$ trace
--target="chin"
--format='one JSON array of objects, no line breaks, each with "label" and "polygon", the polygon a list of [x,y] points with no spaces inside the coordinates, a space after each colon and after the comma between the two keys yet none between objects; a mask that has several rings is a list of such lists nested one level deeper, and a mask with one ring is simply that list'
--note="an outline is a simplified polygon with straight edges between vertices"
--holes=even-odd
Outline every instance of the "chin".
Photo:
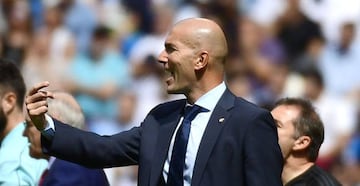
[{"label": "chin", "polygon": [[30,148],[30,156],[33,158],[37,159],[41,159],[42,158],[41,153],[39,153],[35,150],[31,150]]},{"label": "chin", "polygon": [[170,94],[184,94],[182,93],[184,92],[179,89],[168,87],[167,89],[167,93]]}]

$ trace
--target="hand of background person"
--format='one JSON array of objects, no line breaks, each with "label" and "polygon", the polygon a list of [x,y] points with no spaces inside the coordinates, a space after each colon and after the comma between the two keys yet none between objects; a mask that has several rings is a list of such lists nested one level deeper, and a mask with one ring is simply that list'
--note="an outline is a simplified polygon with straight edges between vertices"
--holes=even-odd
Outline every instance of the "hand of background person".
[{"label": "hand of background person", "polygon": [[49,86],[51,84],[48,82],[41,82],[33,87],[28,93],[26,96],[26,100],[25,101],[27,113],[30,118],[38,130],[43,130],[46,126],[45,114],[48,110],[48,105],[47,98],[53,98],[53,96],[52,92],[43,90],[45,88]]}]

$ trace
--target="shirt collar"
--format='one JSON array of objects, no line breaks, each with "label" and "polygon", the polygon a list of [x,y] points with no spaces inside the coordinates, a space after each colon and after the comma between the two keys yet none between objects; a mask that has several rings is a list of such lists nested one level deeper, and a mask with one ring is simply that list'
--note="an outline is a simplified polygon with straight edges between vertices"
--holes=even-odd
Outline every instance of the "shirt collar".
[{"label": "shirt collar", "polygon": [[48,162],[48,166],[47,169],[49,170],[53,164],[56,159],[55,157],[51,156],[50,157]]},{"label": "shirt collar", "polygon": [[222,83],[218,85],[214,88],[209,91],[198,99],[195,103],[195,104],[207,109],[211,111],[214,109],[217,103],[222,95],[226,89],[226,86],[224,82],[222,82]]},{"label": "shirt collar", "polygon": [[[22,136],[23,131],[25,130],[25,126],[24,126],[23,122],[21,122],[10,131],[3,139],[1,145],[0,143],[0,147],[7,145],[9,143],[16,143],[19,141],[17,140],[22,140],[26,139],[27,141],[26,137]],[[19,139],[19,133],[21,137]]]}]

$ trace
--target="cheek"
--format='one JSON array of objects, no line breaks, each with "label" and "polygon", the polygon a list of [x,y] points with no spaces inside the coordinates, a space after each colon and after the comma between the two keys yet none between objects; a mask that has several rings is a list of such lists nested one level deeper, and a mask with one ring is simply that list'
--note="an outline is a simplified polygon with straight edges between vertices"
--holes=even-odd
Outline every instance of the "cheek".
[{"label": "cheek", "polygon": [[28,135],[31,140],[31,142],[36,144],[39,143],[40,143],[41,134],[39,132],[35,131],[30,131]]},{"label": "cheek", "polygon": [[288,143],[290,142],[289,136],[290,136],[286,131],[282,129],[278,129],[278,135],[279,139],[278,139],[280,146],[284,146]]}]

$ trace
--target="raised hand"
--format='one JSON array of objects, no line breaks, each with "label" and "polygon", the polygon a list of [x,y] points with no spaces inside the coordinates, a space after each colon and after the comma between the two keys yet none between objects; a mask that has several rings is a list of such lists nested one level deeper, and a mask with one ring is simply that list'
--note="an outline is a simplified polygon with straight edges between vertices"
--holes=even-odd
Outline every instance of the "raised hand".
[{"label": "raised hand", "polygon": [[43,82],[34,86],[28,93],[25,101],[27,113],[34,124],[39,131],[43,130],[46,126],[45,114],[48,110],[48,107],[47,98],[53,98],[53,94],[49,91],[42,90],[42,89],[47,87],[50,85],[49,82]]}]

